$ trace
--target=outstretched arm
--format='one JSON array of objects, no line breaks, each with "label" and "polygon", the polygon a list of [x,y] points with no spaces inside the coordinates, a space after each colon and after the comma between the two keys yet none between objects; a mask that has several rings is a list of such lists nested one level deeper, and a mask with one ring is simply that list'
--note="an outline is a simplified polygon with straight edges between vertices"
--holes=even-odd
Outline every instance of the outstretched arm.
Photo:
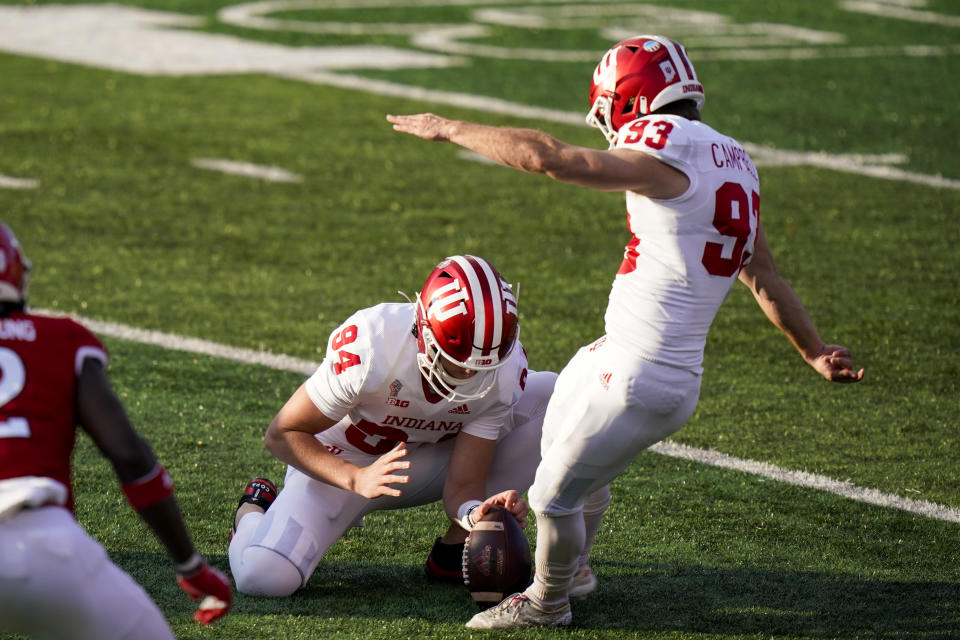
[{"label": "outstretched arm", "polygon": [[427,140],[453,143],[473,151],[503,165],[526,172],[545,175],[559,181],[603,191],[633,191],[654,198],[674,198],[684,193],[690,182],[684,173],[642,152],[628,149],[600,150],[568,144],[546,133],[532,129],[489,126],[465,121],[451,120],[429,113],[410,115],[386,115],[396,131],[407,133]]},{"label": "outstretched arm", "polygon": [[850,350],[845,346],[825,344],[819,335],[808,313],[794,290],[783,278],[777,270],[762,227],[760,225],[753,260],[740,271],[739,278],[752,292],[758,304],[770,321],[788,337],[807,363],[828,380],[843,383],[859,382],[863,377],[864,369],[855,370]]}]

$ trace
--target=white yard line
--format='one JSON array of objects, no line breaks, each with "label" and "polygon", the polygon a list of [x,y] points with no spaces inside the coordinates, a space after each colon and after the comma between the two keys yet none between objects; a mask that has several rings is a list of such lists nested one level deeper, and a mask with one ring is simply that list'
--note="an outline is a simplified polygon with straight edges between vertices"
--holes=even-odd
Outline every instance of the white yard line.
[{"label": "white yard line", "polygon": [[892,2],[888,0],[884,2],[870,1],[850,0],[839,3],[841,8],[851,12],[856,12],[905,21],[933,24],[949,27],[960,27],[960,16],[910,8],[905,5],[916,6],[925,6],[925,3],[909,2]]},{"label": "white yard line", "polygon": [[190,161],[194,167],[217,171],[223,173],[260,179],[272,182],[298,183],[303,181],[301,176],[278,167],[259,165],[247,162],[221,159],[197,158]]},{"label": "white yard line", "polygon": [[[583,113],[532,107],[490,97],[433,90],[333,72],[361,68],[382,69],[448,67],[466,64],[459,57],[384,46],[288,47],[181,28],[204,23],[196,16],[111,5],[43,6],[0,7],[0,51],[146,75],[201,75],[237,73],[261,73],[364,92],[552,122],[585,126]],[[842,35],[784,25],[761,23],[737,24],[724,14],[631,3],[610,3],[605,0],[524,0],[508,6],[477,7],[469,23],[458,25],[431,25],[308,22],[315,27],[351,33],[367,31],[408,34],[418,43],[451,53],[503,57],[594,60],[598,53],[487,47],[477,40],[489,27],[476,21],[523,26],[548,24],[560,28],[583,28],[585,18],[623,11],[659,26],[671,25],[698,43],[697,60],[911,56],[953,56],[960,53],[960,45],[842,46]],[[374,9],[378,7],[467,6],[483,5],[472,0],[282,0],[240,4],[220,10],[221,21],[264,29],[296,28],[297,21],[272,21],[271,12],[312,8]],[[762,155],[774,165],[803,164],[883,179],[912,182],[936,188],[960,190],[960,180],[891,168],[890,162],[855,161],[852,156],[773,149],[747,143],[752,154]],[[300,177],[275,167],[260,167],[234,160],[197,159],[195,166],[267,180],[297,181]],[[927,6],[923,0],[887,0],[883,2],[846,3],[907,12],[901,19],[935,19],[952,26],[951,15],[933,16],[916,8]],[[0,188],[34,188],[36,182],[0,176]],[[802,47],[766,46],[774,43],[805,43]]]},{"label": "white yard line", "polygon": [[0,188],[15,189],[34,189],[39,185],[39,181],[34,179],[20,178],[2,175],[0,175]]},{"label": "white yard line", "polygon": [[[287,77],[311,83],[367,92],[373,94],[471,109],[485,112],[577,126],[586,126],[584,113],[572,112],[530,106],[490,97],[422,88],[347,74],[315,71],[283,73]],[[865,155],[861,154],[831,154],[824,152],[807,152],[782,150],[746,142],[743,144],[758,166],[808,165],[881,179],[911,182],[937,188],[960,190],[960,180],[898,169],[888,165],[906,161],[907,157],[897,154]]]},{"label": "white yard line", "polygon": [[[794,485],[828,492],[860,502],[908,512],[933,519],[960,523],[960,510],[926,501],[910,499],[868,488],[859,487],[849,482],[837,480],[824,476],[780,468],[767,463],[739,458],[718,452],[667,441],[654,444],[649,450],[663,455],[690,460],[716,467],[734,470]],[[179,351],[216,357],[237,362],[308,375],[313,373],[318,363],[279,354],[235,347],[179,335],[130,327],[118,323],[95,320],[76,315],[36,308],[37,313],[70,317],[99,334]]]},{"label": "white yard line", "polygon": [[665,441],[653,445],[650,450],[668,456],[685,459],[717,467],[739,471],[794,485],[828,492],[860,502],[906,511],[934,519],[960,523],[960,510],[927,501],[916,500],[857,486],[847,481],[841,481],[824,476],[805,472],[783,469],[767,463],[735,457],[715,451],[696,448],[673,442]]},{"label": "white yard line", "polygon": [[[499,46],[481,43],[490,33],[489,25],[504,25],[521,29],[595,29],[607,39],[618,41],[636,35],[639,23],[645,32],[665,32],[697,49],[696,59],[727,60],[821,59],[838,57],[945,56],[957,54],[958,46],[842,46],[846,39],[844,34],[769,22],[737,23],[725,14],[710,11],[681,9],[662,4],[612,3],[602,0],[521,0],[509,6],[487,6],[475,0],[266,0],[223,7],[217,17],[222,22],[252,29],[369,35],[388,33],[409,36],[413,45],[439,53],[507,59],[583,62],[594,62],[599,54],[594,50],[564,50]],[[315,9],[370,9],[382,7],[422,7],[468,6],[472,9],[466,22],[457,24],[319,21],[269,17],[274,14]],[[845,0],[839,4],[842,9],[899,20],[960,27],[960,16],[920,10],[926,0]],[[796,47],[788,45],[837,45]]]},{"label": "white yard line", "polygon": [[108,336],[185,352],[211,356],[252,365],[259,365],[278,370],[311,375],[319,364],[285,355],[230,346],[191,337],[131,327],[116,323],[86,318],[75,314],[66,314],[53,310],[36,309],[36,313],[70,317],[97,333]]},{"label": "white yard line", "polygon": [[889,166],[906,162],[908,158],[901,154],[829,154],[825,152],[802,152],[776,149],[750,143],[744,143],[744,147],[750,154],[756,165],[762,167],[787,166],[811,166],[887,180],[911,182],[935,188],[960,190],[960,180],[912,172]]}]

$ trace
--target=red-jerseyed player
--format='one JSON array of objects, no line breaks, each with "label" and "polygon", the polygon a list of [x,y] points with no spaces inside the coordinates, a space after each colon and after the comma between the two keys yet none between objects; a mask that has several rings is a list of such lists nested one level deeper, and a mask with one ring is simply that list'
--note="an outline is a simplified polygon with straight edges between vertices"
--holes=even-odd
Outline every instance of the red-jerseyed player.
[{"label": "red-jerseyed player", "polygon": [[100,341],[81,325],[69,319],[31,314],[26,311],[26,292],[30,266],[11,230],[0,222],[0,632],[15,632],[43,638],[169,640],[174,637],[163,615],[141,586],[110,561],[104,549],[74,520],[71,480],[71,458],[78,423],[112,464],[128,501],[163,543],[172,559],[180,586],[194,599],[204,598],[193,618],[205,625],[228,612],[232,599],[229,582],[195,551],[173,494],[171,479],[144,440],[135,431],[104,373],[108,355]]}]

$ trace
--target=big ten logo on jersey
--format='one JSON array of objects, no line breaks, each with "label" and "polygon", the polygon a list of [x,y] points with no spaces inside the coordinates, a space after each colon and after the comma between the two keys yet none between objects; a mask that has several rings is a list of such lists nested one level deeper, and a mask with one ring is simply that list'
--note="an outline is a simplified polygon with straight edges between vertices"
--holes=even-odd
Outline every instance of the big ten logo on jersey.
[{"label": "big ten logo on jersey", "polygon": [[389,386],[390,392],[385,404],[403,408],[409,406],[410,402],[407,400],[402,400],[397,397],[403,385],[399,380],[395,379]]},{"label": "big ten logo on jersey", "polygon": [[344,349],[345,346],[356,341],[358,334],[358,329],[356,325],[349,325],[336,332],[331,339],[331,349],[337,353],[339,361],[333,363],[334,370],[335,374],[339,375],[347,368],[361,363],[361,358],[355,353]]}]

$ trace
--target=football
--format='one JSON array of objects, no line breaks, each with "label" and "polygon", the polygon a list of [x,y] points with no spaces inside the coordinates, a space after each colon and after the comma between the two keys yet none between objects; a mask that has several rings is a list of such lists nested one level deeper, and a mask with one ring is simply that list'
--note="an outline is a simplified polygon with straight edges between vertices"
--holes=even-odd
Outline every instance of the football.
[{"label": "football", "polygon": [[462,568],[464,583],[476,603],[483,609],[496,604],[511,594],[525,590],[530,583],[532,566],[530,547],[522,528],[510,512],[500,507],[493,507],[477,523],[469,534],[464,544]]}]

